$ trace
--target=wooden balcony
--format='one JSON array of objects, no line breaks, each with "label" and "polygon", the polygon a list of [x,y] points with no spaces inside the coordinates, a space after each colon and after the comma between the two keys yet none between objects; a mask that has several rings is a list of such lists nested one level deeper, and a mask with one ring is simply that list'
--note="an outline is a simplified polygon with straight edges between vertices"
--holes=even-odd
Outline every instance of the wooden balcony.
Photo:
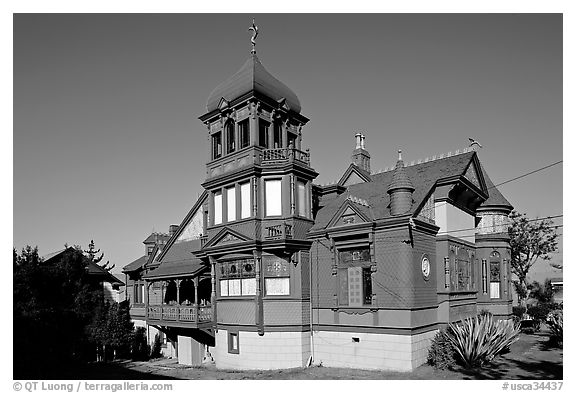
[{"label": "wooden balcony", "polygon": [[275,240],[292,239],[292,225],[285,223],[287,222],[282,222],[282,223],[270,226],[265,227],[264,236],[264,240]]},{"label": "wooden balcony", "polygon": [[151,324],[156,324],[170,326],[176,326],[198,328],[201,324],[206,326],[212,324],[212,306],[183,306],[161,305],[149,305],[147,312],[147,321]]},{"label": "wooden balcony", "polygon": [[293,148],[283,148],[267,149],[263,150],[262,159],[262,165],[269,165],[287,162],[291,162],[298,161],[308,166],[310,165],[310,154],[308,149],[306,152]]}]

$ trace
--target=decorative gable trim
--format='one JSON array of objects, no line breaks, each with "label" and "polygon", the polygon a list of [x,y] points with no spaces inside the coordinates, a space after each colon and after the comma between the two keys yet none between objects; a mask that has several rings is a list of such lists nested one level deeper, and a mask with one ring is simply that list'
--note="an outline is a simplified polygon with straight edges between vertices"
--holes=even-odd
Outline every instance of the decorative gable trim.
[{"label": "decorative gable trim", "polygon": [[[353,184],[357,184],[363,182],[371,182],[372,180],[369,173],[360,168],[352,163],[346,170],[338,182],[338,185],[347,187]],[[354,181],[355,179],[360,181]]]},{"label": "decorative gable trim", "polygon": [[207,242],[203,248],[208,248],[224,244],[231,243],[235,243],[253,240],[240,233],[228,228],[223,228],[220,232],[215,235],[211,240]]},{"label": "decorative gable trim", "polygon": [[161,251],[161,253],[157,260],[161,262],[167,252],[176,241],[178,239],[179,239],[184,230],[186,230],[188,225],[193,218],[197,211],[202,209],[202,205],[206,202],[208,195],[207,191],[203,191],[203,192],[182,221],[179,226],[178,229],[168,241],[167,243]]},{"label": "decorative gable trim", "polygon": [[223,97],[222,97],[219,102],[218,107],[219,110],[223,110],[229,107],[229,102]]},{"label": "decorative gable trim", "polygon": [[368,217],[356,207],[351,199],[347,198],[331,219],[326,228],[362,223],[371,222],[372,220]]},{"label": "decorative gable trim", "polygon": [[482,192],[487,193],[487,187],[484,179],[479,161],[477,155],[475,154],[470,161],[470,162],[463,175],[465,179],[466,179],[471,183],[480,189]]}]

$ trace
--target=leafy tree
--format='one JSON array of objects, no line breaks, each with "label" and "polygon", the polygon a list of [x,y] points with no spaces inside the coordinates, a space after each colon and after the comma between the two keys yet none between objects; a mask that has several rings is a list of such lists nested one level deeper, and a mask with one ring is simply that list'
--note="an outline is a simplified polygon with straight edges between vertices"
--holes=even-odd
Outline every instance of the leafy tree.
[{"label": "leafy tree", "polygon": [[554,293],[552,285],[550,279],[546,279],[543,286],[538,281],[534,281],[527,287],[530,291],[529,297],[535,299],[540,303],[549,303],[553,302],[554,298]]},{"label": "leafy tree", "polygon": [[85,338],[84,329],[91,319],[93,310],[103,301],[101,290],[98,286],[88,275],[86,269],[86,259],[79,248],[70,248],[58,258],[46,263],[39,257],[37,248],[27,246],[19,254],[13,249],[13,305],[14,327],[14,377],[20,379],[36,379],[44,375],[48,376],[55,371],[56,364],[61,368],[63,364],[69,364],[85,358],[87,342]]},{"label": "leafy tree", "polygon": [[533,265],[539,260],[551,260],[550,254],[557,250],[558,242],[558,235],[551,219],[534,220],[530,220],[523,214],[514,211],[510,214],[511,224],[508,229],[511,247],[511,264],[512,272],[516,275],[517,279],[514,283],[520,304],[524,305],[527,294],[527,275]]}]

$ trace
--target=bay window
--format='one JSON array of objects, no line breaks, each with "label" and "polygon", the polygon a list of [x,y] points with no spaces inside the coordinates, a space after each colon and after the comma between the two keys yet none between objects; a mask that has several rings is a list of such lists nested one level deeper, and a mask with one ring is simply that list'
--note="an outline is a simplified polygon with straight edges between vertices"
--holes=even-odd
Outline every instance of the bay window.
[{"label": "bay window", "polygon": [[369,247],[366,247],[343,250],[338,253],[339,257],[338,274],[340,283],[339,300],[340,305],[355,307],[372,304],[372,293],[371,260]]},{"label": "bay window", "polygon": [[280,258],[275,258],[264,261],[265,292],[266,295],[278,296],[281,295],[290,295],[290,269],[288,261]]},{"label": "bay window", "polygon": [[229,296],[254,296],[256,293],[256,279],[255,268],[253,259],[245,259],[229,262],[224,262],[220,263],[220,296],[224,297]]},{"label": "bay window", "polygon": [[265,216],[282,216],[282,183],[280,179],[271,179],[269,180],[265,180],[265,197],[266,201],[265,206]]}]

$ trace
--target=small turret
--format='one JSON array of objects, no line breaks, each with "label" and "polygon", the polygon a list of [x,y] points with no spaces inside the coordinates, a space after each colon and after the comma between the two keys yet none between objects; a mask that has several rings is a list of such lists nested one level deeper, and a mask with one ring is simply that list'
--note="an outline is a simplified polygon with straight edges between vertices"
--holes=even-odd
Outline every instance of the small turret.
[{"label": "small turret", "polygon": [[352,161],[355,165],[369,173],[370,173],[370,155],[365,148],[365,136],[360,133],[355,134],[356,140],[356,146],[353,152],[352,157]]},{"label": "small turret", "polygon": [[394,171],[392,181],[389,186],[387,192],[390,196],[390,207],[391,215],[399,215],[408,212],[412,206],[412,194],[415,189],[410,179],[407,174],[401,154],[401,150],[399,150],[399,156]]}]

